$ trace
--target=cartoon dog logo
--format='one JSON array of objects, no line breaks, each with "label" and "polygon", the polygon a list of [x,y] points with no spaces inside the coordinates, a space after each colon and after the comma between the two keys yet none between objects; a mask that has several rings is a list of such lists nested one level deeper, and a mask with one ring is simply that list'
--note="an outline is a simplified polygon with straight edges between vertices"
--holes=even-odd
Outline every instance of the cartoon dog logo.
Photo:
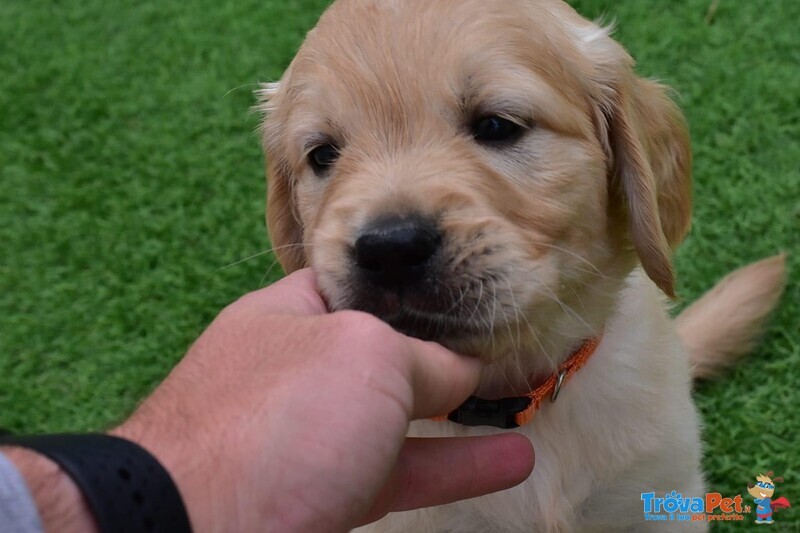
[{"label": "cartoon dog logo", "polygon": [[790,506],[788,499],[781,497],[773,501],[772,499],[775,489],[775,484],[784,481],[782,477],[778,477],[772,478],[773,472],[771,471],[766,474],[756,476],[756,483],[748,483],[748,492],[754,498],[754,502],[757,506],[756,511],[756,524],[774,524],[772,516],[774,510],[778,509],[789,508]]}]

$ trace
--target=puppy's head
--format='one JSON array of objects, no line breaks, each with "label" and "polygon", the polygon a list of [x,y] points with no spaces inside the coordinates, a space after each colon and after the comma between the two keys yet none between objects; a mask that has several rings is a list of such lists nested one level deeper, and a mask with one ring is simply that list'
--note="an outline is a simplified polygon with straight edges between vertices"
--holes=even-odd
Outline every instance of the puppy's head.
[{"label": "puppy's head", "polygon": [[578,338],[603,325],[591,310],[604,307],[594,300],[614,291],[639,260],[655,283],[669,296],[674,292],[670,249],[682,239],[689,225],[690,158],[687,134],[681,116],[659,85],[635,77],[629,55],[601,28],[581,18],[568,5],[553,1],[511,0],[489,6],[481,0],[338,0],[309,35],[280,83],[263,87],[264,145],[268,162],[268,228],[278,256],[286,271],[312,265],[332,309],[358,309],[377,315],[401,331],[489,358],[538,346],[555,329]]}]

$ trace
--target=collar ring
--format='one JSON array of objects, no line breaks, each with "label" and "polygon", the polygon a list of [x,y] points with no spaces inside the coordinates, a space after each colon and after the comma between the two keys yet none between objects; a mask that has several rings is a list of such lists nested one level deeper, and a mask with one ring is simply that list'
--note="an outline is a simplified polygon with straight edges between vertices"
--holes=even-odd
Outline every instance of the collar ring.
[{"label": "collar ring", "polygon": [[553,403],[555,402],[559,394],[566,377],[567,373],[566,369],[559,371],[556,383],[553,390],[550,398],[550,402]]}]

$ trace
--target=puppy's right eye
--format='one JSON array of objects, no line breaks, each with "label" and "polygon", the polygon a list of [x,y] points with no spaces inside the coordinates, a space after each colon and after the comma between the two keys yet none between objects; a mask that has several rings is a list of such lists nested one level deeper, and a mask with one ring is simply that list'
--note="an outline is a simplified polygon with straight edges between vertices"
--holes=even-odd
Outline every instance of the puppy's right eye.
[{"label": "puppy's right eye", "polygon": [[315,148],[308,154],[308,162],[314,172],[318,175],[324,175],[335,163],[339,156],[339,150],[334,144],[325,144]]},{"label": "puppy's right eye", "polygon": [[496,115],[489,115],[478,119],[473,122],[471,126],[472,134],[475,140],[480,143],[490,145],[498,145],[512,142],[518,139],[524,132],[523,128],[515,122]]}]

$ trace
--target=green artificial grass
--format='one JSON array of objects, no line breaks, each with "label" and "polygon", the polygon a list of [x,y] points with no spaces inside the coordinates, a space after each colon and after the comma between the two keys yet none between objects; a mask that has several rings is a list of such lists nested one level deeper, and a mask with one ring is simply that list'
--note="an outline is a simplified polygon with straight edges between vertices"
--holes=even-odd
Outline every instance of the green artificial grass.
[{"label": "green artificial grass", "polygon": [[[263,215],[265,190],[262,157],[254,130],[258,118],[250,112],[256,81],[276,80],[327,2],[320,0],[119,0],[11,0],[0,3],[0,420],[0,425],[18,431],[98,430],[119,421],[159,382],[218,311],[238,296],[280,277],[271,253],[225,267],[268,248]],[[757,472],[773,470],[787,479],[777,490],[796,506],[777,515],[778,526],[800,529],[800,393],[797,386],[800,369],[800,169],[800,2],[785,0],[722,0],[711,18],[707,16],[712,0],[575,0],[584,15],[617,20],[617,36],[637,59],[640,73],[662,79],[677,89],[693,133],[696,207],[693,231],[677,255],[681,301],[689,302],[733,268],[781,250],[790,251],[791,278],[783,302],[758,350],[723,378],[699,385],[696,398],[704,419],[705,463],[710,488],[729,496],[742,493]]]}]

